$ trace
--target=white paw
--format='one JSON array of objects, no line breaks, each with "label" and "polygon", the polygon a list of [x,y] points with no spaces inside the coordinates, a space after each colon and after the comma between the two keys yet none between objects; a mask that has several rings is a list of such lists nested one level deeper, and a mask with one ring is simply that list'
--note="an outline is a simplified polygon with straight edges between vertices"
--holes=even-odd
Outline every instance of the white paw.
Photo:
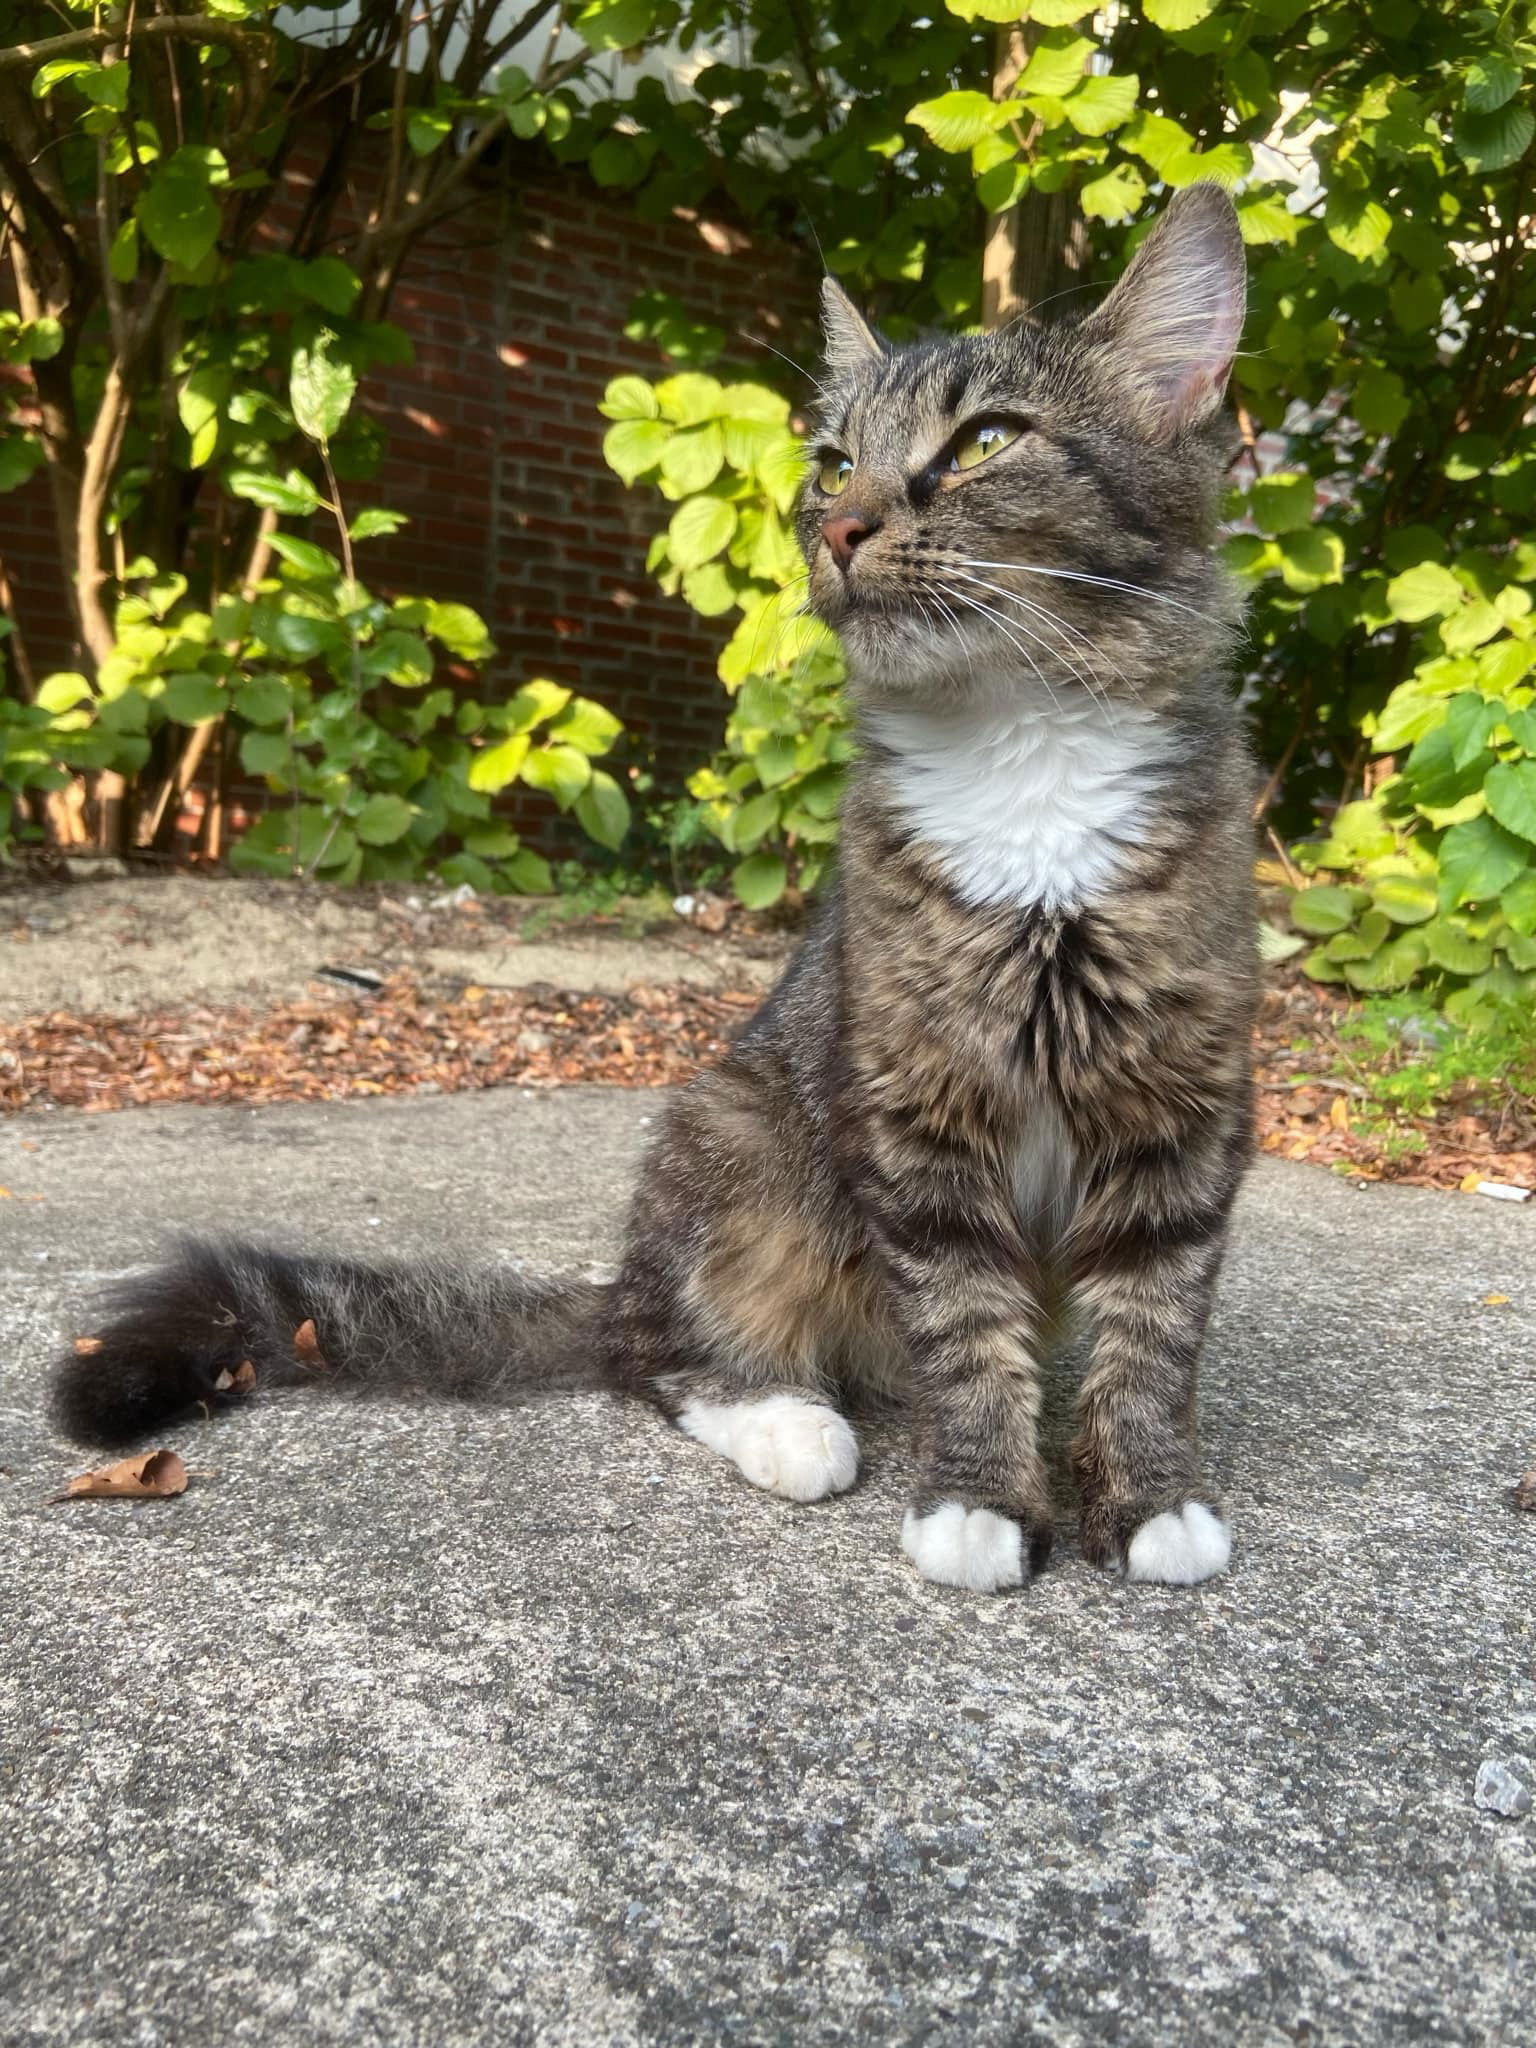
[{"label": "white paw", "polygon": [[734,1404],[687,1403],[676,1418],[680,1430],[733,1462],[752,1484],[792,1500],[806,1502],[848,1489],[857,1477],[858,1445],[849,1423],[831,1407],[795,1396],[783,1394]]},{"label": "white paw", "polygon": [[1177,1585],[1195,1585],[1224,1570],[1230,1560],[1231,1528],[1203,1503],[1190,1501],[1180,1510],[1165,1512],[1145,1522],[1133,1537],[1128,1548],[1126,1576],[1129,1580]]},{"label": "white paw", "polygon": [[920,1516],[909,1509],[902,1525],[902,1549],[925,1578],[940,1584],[981,1592],[991,1592],[1022,1585],[1027,1577],[1021,1528],[1015,1521],[986,1509],[967,1510],[959,1501],[948,1501]]}]

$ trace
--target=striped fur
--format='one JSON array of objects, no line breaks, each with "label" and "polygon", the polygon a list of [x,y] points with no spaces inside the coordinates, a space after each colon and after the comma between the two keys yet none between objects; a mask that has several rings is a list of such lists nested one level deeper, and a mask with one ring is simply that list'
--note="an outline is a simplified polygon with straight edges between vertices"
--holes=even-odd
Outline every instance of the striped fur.
[{"label": "striped fur", "polygon": [[[799,514],[812,606],[843,635],[862,747],[845,806],[840,877],[784,979],[725,1058],[676,1097],[640,1180],[616,1285],[564,1294],[490,1280],[203,1247],[132,1288],[91,1357],[69,1360],[59,1380],[60,1416],[77,1434],[120,1439],[190,1401],[238,1401],[230,1375],[248,1357],[259,1382],[297,1378],[291,1333],[306,1318],[344,1376],[495,1398],[582,1375],[649,1401],[756,1484],[803,1501],[853,1482],[858,1446],[842,1410],[858,1394],[902,1395],[912,1410],[916,1470],[903,1547],[926,1576],[981,1591],[1022,1583],[1051,1547],[1053,1490],[1037,1441],[1042,1358],[1068,1313],[1093,1326],[1072,1457],[1087,1555],[1131,1577],[1189,1583],[1225,1565],[1228,1537],[1199,1471],[1195,1420],[1198,1359],[1233,1197],[1250,1147],[1249,1035],[1255,995],[1248,763],[1226,674],[1240,607],[1213,554],[1214,510],[1230,437],[1216,406],[1241,318],[1242,252],[1230,203],[1200,186],[1180,196],[1100,312],[1075,324],[889,350],[830,287],[820,446],[853,465],[847,490],[833,500],[808,481]],[[1013,422],[1015,439],[972,469],[949,464],[958,436],[986,417]],[[821,528],[845,520],[839,560]]]}]

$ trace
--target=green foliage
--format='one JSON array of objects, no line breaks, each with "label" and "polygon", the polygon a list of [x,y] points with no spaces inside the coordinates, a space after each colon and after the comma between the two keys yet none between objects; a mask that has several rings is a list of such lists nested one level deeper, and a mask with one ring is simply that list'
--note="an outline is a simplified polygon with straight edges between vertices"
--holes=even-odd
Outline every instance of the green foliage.
[{"label": "green foliage", "polygon": [[[925,319],[963,328],[979,314],[979,262],[964,255],[976,200],[990,216],[1068,196],[1093,231],[1089,286],[1111,276],[1171,190],[1211,177],[1232,188],[1252,258],[1252,309],[1232,384],[1246,435],[1286,432],[1286,468],[1231,494],[1229,561],[1255,594],[1248,685],[1260,749],[1289,763],[1274,822],[1293,840],[1331,817],[1332,832],[1301,855],[1335,893],[1298,898],[1297,923],[1318,939],[1310,970],[1364,989],[1424,984],[1464,1010],[1530,989],[1536,853],[1536,764],[1523,734],[1536,655],[1536,547],[1523,538],[1536,508],[1536,428],[1529,416],[1536,271],[1523,261],[1536,45],[1528,4],[1497,11],[1440,0],[1219,7],[1210,0],[1135,0],[1106,17],[1070,0],[953,0],[919,32],[898,9],[822,6],[798,25],[749,6],[744,56],[700,78],[713,110],[691,117],[694,134],[727,148],[753,125],[796,136],[795,201],[814,215],[827,260],[899,338]],[[749,609],[733,578],[756,573],[740,532],[755,509],[782,506],[765,478],[700,424],[667,417],[629,378],[608,456],[625,481],[652,481],[681,503],[654,558],[706,616]],[[768,791],[743,744],[736,787],[725,762],[702,787],[756,827]],[[667,165],[677,114],[654,110],[636,144],[657,193],[680,191]],[[721,674],[788,683],[789,661],[744,653],[738,623]],[[997,28],[1023,21],[1027,62],[996,90]],[[775,766],[810,735],[743,721],[739,700],[732,730],[764,734]],[[665,328],[693,371],[708,366],[678,308]],[[820,120],[815,89],[835,76],[845,121]],[[754,864],[742,881],[771,890],[775,876]]]},{"label": "green foliage", "polygon": [[[484,623],[463,604],[380,596],[357,577],[353,551],[405,524],[402,514],[374,505],[345,520],[340,485],[373,474],[384,444],[361,399],[376,368],[410,363],[409,338],[381,317],[402,262],[494,141],[565,138],[589,52],[546,56],[537,79],[506,63],[497,0],[459,0],[439,39],[402,0],[356,0],[334,49],[296,38],[278,0],[193,0],[126,47],[110,40],[116,18],[24,1],[0,42],[0,122],[7,134],[4,244],[22,313],[0,311],[0,365],[32,381],[0,387],[0,491],[50,463],[60,557],[69,571],[81,673],[48,677],[33,691],[23,660],[0,668],[0,858],[13,837],[45,837],[46,798],[79,777],[102,798],[101,843],[124,844],[125,826],[176,818],[172,795],[224,758],[266,785],[271,806],[232,853],[236,867],[347,880],[437,870],[481,888],[547,890],[548,868],[492,811],[511,784],[543,795],[607,850],[620,846],[630,824],[628,795],[606,766],[620,722],[564,685],[474,677],[496,654]],[[332,154],[301,209],[268,209],[294,144],[324,123]],[[359,154],[355,139],[370,128],[385,134]],[[341,193],[357,217],[334,214]]]},{"label": "green foliage", "polygon": [[1341,1017],[1329,1039],[1297,1045],[1303,1056],[1316,1053],[1317,1067],[1307,1078],[1351,1087],[1350,1123],[1356,1134],[1376,1141],[1390,1157],[1425,1149],[1419,1125],[1448,1109],[1496,1115],[1507,1110],[1523,1123],[1536,1105],[1536,1021],[1528,1005],[1505,1001],[1482,1005],[1469,1024],[1446,1016],[1422,993],[1367,997]]},{"label": "green foliage", "polygon": [[732,860],[731,881],[740,900],[754,910],[772,906],[788,888],[814,889],[836,835],[836,812],[851,744],[839,695],[844,670],[834,640],[799,608],[805,574],[787,521],[798,487],[802,453],[786,399],[762,382],[722,381],[698,369],[651,384],[633,375],[612,380],[599,408],[613,422],[604,439],[605,455],[626,483],[649,483],[677,507],[652,544],[648,564],[667,593],[682,594],[697,612],[731,626],[717,667],[732,700],[722,754],[688,781],[708,828]]}]

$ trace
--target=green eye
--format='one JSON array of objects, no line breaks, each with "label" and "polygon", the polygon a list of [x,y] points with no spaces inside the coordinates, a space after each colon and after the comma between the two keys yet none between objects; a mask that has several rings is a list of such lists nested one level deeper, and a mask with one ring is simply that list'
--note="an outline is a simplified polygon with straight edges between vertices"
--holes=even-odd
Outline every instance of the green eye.
[{"label": "green eye", "polygon": [[1019,438],[1021,430],[1016,426],[1000,422],[989,422],[979,426],[957,445],[949,464],[952,471],[965,471],[975,467]]},{"label": "green eye", "polygon": [[846,489],[853,473],[854,465],[850,459],[841,455],[831,455],[823,462],[818,475],[818,485],[822,492],[831,496],[839,495]]}]

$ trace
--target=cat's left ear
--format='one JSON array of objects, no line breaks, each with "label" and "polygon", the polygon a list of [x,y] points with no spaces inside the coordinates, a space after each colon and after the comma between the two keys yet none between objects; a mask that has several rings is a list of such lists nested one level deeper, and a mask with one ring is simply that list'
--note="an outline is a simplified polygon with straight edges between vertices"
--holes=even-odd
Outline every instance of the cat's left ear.
[{"label": "cat's left ear", "polygon": [[1084,338],[1099,337],[1114,353],[1138,412],[1158,438],[1172,439],[1219,409],[1242,331],[1246,292],[1246,257],[1235,210],[1224,189],[1207,181],[1180,191],[1142,244],[1111,295],[1080,330]]},{"label": "cat's left ear", "polygon": [[822,280],[821,297],[824,338],[824,359],[828,368],[836,373],[854,373],[884,359],[884,345],[837,282],[828,275]]}]

